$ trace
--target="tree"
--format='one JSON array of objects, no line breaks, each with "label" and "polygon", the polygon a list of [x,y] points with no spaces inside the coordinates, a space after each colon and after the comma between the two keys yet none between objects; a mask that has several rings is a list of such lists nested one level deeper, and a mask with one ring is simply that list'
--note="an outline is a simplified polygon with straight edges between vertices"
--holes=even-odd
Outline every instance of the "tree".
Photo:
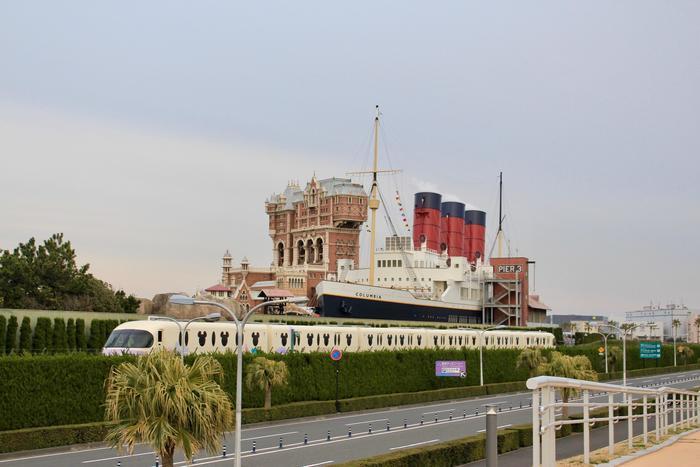
[{"label": "tree", "polygon": [[60,233],[53,235],[40,244],[32,237],[27,243],[21,243],[12,251],[0,249],[0,305],[9,308],[66,309],[93,311],[136,312],[140,302],[132,295],[127,296],[124,291],[115,292],[109,284],[96,278],[90,273],[88,264],[80,266],[76,262],[76,254],[70,243]]},{"label": "tree", "polygon": [[5,348],[6,331],[7,323],[6,319],[4,315],[0,315],[0,355],[4,354]]},{"label": "tree", "polygon": [[9,320],[7,326],[5,342],[5,353],[9,354],[16,349],[17,339],[18,320],[16,316],[12,315]]},{"label": "tree", "polygon": [[[564,355],[556,351],[551,354],[549,361],[541,364],[537,370],[537,374],[584,380],[597,381],[597,374],[592,368],[590,360],[586,357],[581,355],[573,356]],[[576,394],[576,390],[569,388],[561,388],[560,390],[563,404],[568,403],[570,397]],[[568,419],[568,406],[562,407],[562,415],[563,419]]]},{"label": "tree", "polygon": [[67,346],[67,350],[72,352],[76,350],[76,331],[75,320],[72,318],[68,318],[66,326]]},{"label": "tree", "polygon": [[120,451],[124,445],[131,454],[137,442],[149,444],[160,456],[164,467],[172,467],[175,450],[182,449],[187,459],[191,462],[193,454],[203,448],[212,453],[220,453],[222,434],[233,427],[233,406],[228,396],[218,383],[224,378],[221,365],[210,356],[199,356],[191,366],[186,366],[175,352],[160,350],[138,358],[134,363],[127,362],[112,368],[106,384],[106,421],[117,423],[109,432],[105,440]]},{"label": "tree", "polygon": [[90,324],[90,332],[88,340],[87,347],[88,351],[91,352],[99,351],[102,347],[101,343],[100,332],[100,320],[93,319]]},{"label": "tree", "polygon": [[31,322],[29,317],[25,316],[22,321],[20,328],[19,349],[21,353],[31,353],[32,341],[32,335]]},{"label": "tree", "polygon": [[621,348],[617,346],[612,346],[608,348],[608,363],[610,367],[610,372],[614,372],[617,366],[621,361],[622,363],[623,355]]},{"label": "tree", "polygon": [[686,345],[680,345],[677,349],[678,354],[682,356],[684,360],[684,366],[687,366],[687,362],[688,358],[692,358],[694,356],[694,352],[693,349]]},{"label": "tree", "polygon": [[284,385],[287,383],[288,371],[286,364],[282,361],[277,361],[261,357],[256,357],[251,364],[246,367],[246,384],[249,389],[258,388],[265,391],[265,399],[264,406],[265,410],[269,410],[271,406],[272,387]]},{"label": "tree", "polygon": [[542,354],[540,349],[527,348],[522,351],[518,356],[516,364],[516,368],[525,368],[528,372],[529,376],[534,376],[537,372],[538,367],[543,363],[546,362],[546,358]]},{"label": "tree", "polygon": [[53,344],[53,348],[55,352],[60,353],[66,352],[68,347],[65,320],[62,318],[55,318],[53,328],[53,336],[52,340]]},{"label": "tree", "polygon": [[32,350],[36,353],[42,353],[50,349],[51,345],[50,343],[51,337],[51,322],[49,318],[43,317],[39,317],[36,322],[32,344]]},{"label": "tree", "polygon": [[698,316],[694,321],[695,327],[696,325],[697,339],[698,343],[700,343],[700,316]]},{"label": "tree", "polygon": [[86,351],[87,345],[85,330],[85,320],[79,317],[76,321],[76,350],[81,351]]}]

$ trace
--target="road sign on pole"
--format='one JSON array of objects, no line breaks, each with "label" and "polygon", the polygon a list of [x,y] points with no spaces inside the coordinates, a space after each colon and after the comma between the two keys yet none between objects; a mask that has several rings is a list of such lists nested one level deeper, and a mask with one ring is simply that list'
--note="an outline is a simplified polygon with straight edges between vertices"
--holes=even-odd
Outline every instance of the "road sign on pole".
[{"label": "road sign on pole", "polygon": [[640,342],[640,358],[645,359],[659,359],[661,356],[661,342]]}]

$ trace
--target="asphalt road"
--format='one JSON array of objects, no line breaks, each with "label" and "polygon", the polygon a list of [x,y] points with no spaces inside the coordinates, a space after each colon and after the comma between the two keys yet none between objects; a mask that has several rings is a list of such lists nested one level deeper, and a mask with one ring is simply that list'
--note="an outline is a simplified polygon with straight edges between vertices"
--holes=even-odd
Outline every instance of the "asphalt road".
[{"label": "asphalt road", "polygon": [[[242,432],[243,466],[320,466],[380,454],[407,447],[422,446],[458,438],[484,431],[484,404],[498,404],[501,409],[498,421],[498,427],[531,423],[530,392],[517,393],[379,410],[287,421],[245,427]],[[155,465],[155,455],[144,445],[139,445],[131,455],[119,453],[111,448],[101,447],[71,451],[66,449],[25,453],[13,457],[3,456],[0,460],[0,467],[28,466],[33,467],[99,467],[116,466],[119,461],[122,467],[149,467]],[[655,386],[694,387],[700,385],[700,370],[628,380],[631,385]],[[194,465],[233,465],[233,433],[226,436],[227,457],[202,453],[195,457]],[[600,395],[590,400],[604,400],[608,396]],[[185,465],[183,458],[178,457],[176,465]]]}]

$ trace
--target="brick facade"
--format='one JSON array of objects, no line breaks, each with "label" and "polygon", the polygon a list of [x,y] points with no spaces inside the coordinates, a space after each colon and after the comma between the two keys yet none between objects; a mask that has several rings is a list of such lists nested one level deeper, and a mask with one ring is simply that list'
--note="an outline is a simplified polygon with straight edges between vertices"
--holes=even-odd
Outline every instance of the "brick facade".
[{"label": "brick facade", "polygon": [[272,240],[273,262],[278,287],[312,298],[315,296],[315,286],[322,280],[335,276],[338,259],[352,259],[359,265],[359,235],[361,226],[367,219],[367,195],[362,186],[347,179],[334,178],[319,180],[314,176],[303,189],[291,182],[283,193],[271,196],[264,205],[269,218],[269,234]]}]

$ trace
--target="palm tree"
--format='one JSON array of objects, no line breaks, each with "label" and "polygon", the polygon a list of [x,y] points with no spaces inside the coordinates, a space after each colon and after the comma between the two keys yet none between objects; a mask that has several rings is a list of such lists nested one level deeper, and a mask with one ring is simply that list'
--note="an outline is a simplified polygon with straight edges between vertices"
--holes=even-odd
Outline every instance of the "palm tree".
[{"label": "palm tree", "polygon": [[684,360],[684,365],[687,366],[687,362],[688,358],[692,358],[694,356],[694,352],[693,349],[686,345],[680,345],[677,350],[679,354],[683,356]]},{"label": "palm tree", "polygon": [[611,346],[608,350],[608,363],[611,367],[611,371],[614,372],[617,364],[618,364],[622,361],[623,357],[622,351],[620,347],[616,346]]},{"label": "palm tree", "polygon": [[251,364],[246,367],[246,384],[249,389],[256,387],[265,391],[265,400],[264,407],[268,411],[271,407],[272,386],[284,386],[287,382],[288,372],[286,364],[282,361],[277,361],[261,357],[256,357]]},{"label": "palm tree", "polygon": [[[597,381],[597,374],[592,368],[590,360],[586,357],[581,355],[573,356],[564,355],[559,352],[552,352],[549,362],[545,362],[540,365],[537,370],[537,374],[576,379]],[[576,390],[572,388],[562,388],[561,391],[562,402],[565,404],[569,401],[570,397],[576,394]],[[568,419],[568,408],[566,405],[562,408],[562,415],[564,419]]]},{"label": "palm tree", "polygon": [[136,443],[148,443],[160,456],[164,467],[172,467],[175,449],[182,449],[186,458],[191,461],[193,454],[203,448],[212,453],[220,452],[222,434],[233,427],[233,406],[228,396],[217,382],[223,378],[222,366],[210,356],[199,356],[190,367],[184,364],[178,354],[162,349],[140,357],[134,363],[128,362],[112,368],[106,383],[106,420],[117,423],[108,433],[106,439],[112,446],[121,449],[124,445],[131,454]]},{"label": "palm tree", "polygon": [[541,364],[547,361],[545,357],[542,354],[540,349],[527,348],[522,351],[518,356],[516,364],[516,368],[524,368],[528,370],[528,374],[532,377],[532,376],[536,375],[537,369]]}]

